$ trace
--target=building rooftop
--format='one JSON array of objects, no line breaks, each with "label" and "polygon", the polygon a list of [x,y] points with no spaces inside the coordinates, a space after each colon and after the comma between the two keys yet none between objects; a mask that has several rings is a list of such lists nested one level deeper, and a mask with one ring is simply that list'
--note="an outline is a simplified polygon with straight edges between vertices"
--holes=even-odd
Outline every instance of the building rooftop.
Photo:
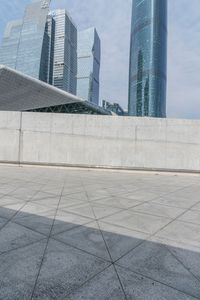
[{"label": "building rooftop", "polygon": [[121,300],[125,299],[184,300],[200,299],[200,195],[199,175],[146,172],[133,172],[35,167],[21,167],[0,165],[0,299],[73,299],[98,300],[108,299]]},{"label": "building rooftop", "polygon": [[67,16],[75,27],[77,28],[77,25],[70,14],[66,9],[52,9],[54,10],[50,10],[49,14],[47,14],[53,17],[55,17],[56,14],[66,14]]}]

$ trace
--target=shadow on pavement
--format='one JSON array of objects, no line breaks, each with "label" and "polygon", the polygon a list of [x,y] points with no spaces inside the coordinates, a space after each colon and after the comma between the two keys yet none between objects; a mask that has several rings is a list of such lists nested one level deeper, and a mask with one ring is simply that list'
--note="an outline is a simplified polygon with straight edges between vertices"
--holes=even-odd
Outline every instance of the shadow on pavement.
[{"label": "shadow on pavement", "polygon": [[[12,204],[13,208],[0,207],[0,299],[6,300],[11,299],[49,299],[98,300],[111,299],[116,300],[120,299],[153,300],[200,299],[200,249],[193,243],[182,243],[175,238],[169,239],[131,229],[108,222],[106,217],[90,217],[71,212],[64,202],[57,204],[59,200],[52,197],[51,205],[41,205],[35,202],[20,202]],[[115,216],[120,215],[121,210],[114,212]]]}]

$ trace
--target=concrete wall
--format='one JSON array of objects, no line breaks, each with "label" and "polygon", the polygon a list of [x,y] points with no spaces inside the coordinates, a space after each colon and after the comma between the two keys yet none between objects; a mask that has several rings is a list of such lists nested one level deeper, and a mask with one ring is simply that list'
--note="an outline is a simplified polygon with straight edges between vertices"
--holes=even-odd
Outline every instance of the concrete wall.
[{"label": "concrete wall", "polygon": [[194,171],[200,171],[200,121],[168,119],[153,119],[126,117],[96,116],[88,115],[75,115],[53,114],[0,112],[0,161],[36,164],[67,165],[101,167],[158,169],[171,170]]},{"label": "concrete wall", "polygon": [[21,114],[17,112],[0,112],[0,161],[5,162],[18,162],[19,160],[20,132]]}]

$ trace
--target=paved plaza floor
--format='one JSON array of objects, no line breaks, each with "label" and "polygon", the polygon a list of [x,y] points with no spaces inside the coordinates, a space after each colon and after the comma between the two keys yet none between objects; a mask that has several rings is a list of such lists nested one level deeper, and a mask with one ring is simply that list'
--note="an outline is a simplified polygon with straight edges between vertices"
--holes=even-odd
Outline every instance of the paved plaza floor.
[{"label": "paved plaza floor", "polygon": [[77,169],[69,169],[37,167],[24,167],[0,165],[0,300],[10,299],[19,300],[27,299],[112,300],[134,299],[139,300],[185,300],[200,299],[200,175],[168,174],[152,172],[129,172]]}]

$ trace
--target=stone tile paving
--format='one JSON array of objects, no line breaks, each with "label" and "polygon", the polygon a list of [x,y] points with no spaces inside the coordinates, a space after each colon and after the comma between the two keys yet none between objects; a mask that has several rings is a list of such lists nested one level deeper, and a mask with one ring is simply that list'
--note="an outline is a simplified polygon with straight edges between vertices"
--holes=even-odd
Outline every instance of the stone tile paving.
[{"label": "stone tile paving", "polygon": [[8,166],[0,165],[0,300],[44,299],[95,300],[132,300],[184,300],[200,299],[200,175],[164,173],[108,171],[98,170]]}]

